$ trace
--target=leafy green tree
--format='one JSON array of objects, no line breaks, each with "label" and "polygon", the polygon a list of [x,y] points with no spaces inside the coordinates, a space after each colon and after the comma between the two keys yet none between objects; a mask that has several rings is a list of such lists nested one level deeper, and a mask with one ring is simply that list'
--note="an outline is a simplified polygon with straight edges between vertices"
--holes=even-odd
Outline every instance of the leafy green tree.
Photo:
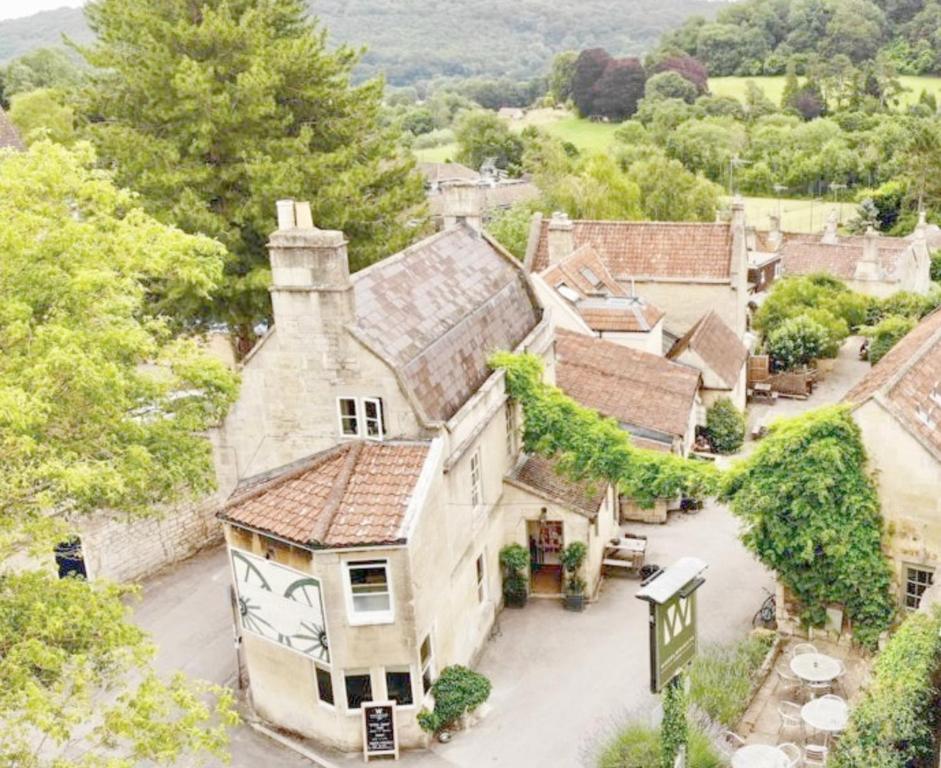
[{"label": "leafy green tree", "polygon": [[930,275],[932,282],[941,283],[941,251],[934,251],[931,255]]},{"label": "leafy green tree", "polygon": [[99,41],[81,52],[94,71],[77,109],[85,121],[84,132],[95,144],[105,165],[115,168],[118,182],[139,192],[148,212],[189,232],[202,232],[222,242],[232,255],[223,288],[211,305],[198,308],[193,320],[223,319],[234,329],[242,353],[251,345],[254,324],[270,315],[265,239],[274,227],[274,201],[287,197],[310,200],[316,225],[341,230],[349,237],[351,265],[355,270],[407,245],[416,232],[407,225],[424,199],[422,179],[414,170],[414,159],[399,149],[395,132],[380,126],[382,82],[350,83],[359,56],[347,47],[328,48],[325,34],[308,16],[303,0],[204,0],[198,5],[160,0],[101,0],[86,7],[87,18]]},{"label": "leafy green tree", "polygon": [[525,255],[534,208],[533,204],[529,202],[515,204],[508,208],[496,211],[486,225],[486,231],[511,253],[522,261]]},{"label": "leafy green tree", "polygon": [[731,162],[735,158],[745,154],[748,144],[748,140],[745,129],[742,124],[730,119],[710,118],[702,120],[690,120],[678,126],[666,139],[665,148],[667,154],[681,162],[690,171],[702,173],[711,180],[721,183],[727,179]]},{"label": "leafy green tree", "polygon": [[654,75],[647,80],[644,96],[647,99],[670,98],[680,99],[690,104],[694,102],[699,94],[695,85],[678,73],[673,71],[665,71]]},{"label": "leafy green tree", "polygon": [[[3,339],[0,372],[0,560],[26,550],[48,557],[56,537],[69,535],[68,519],[105,507],[136,516],[154,514],[154,505],[190,500],[214,487],[210,445],[199,433],[218,421],[236,397],[235,376],[192,342],[174,337],[172,316],[188,304],[203,300],[222,281],[223,251],[217,243],[163,225],[143,212],[133,195],[114,186],[106,174],[93,170],[94,154],[88,145],[80,142],[74,152],[48,141],[33,143],[28,152],[0,154],[0,335]],[[61,768],[101,765],[172,764],[188,753],[223,753],[226,727],[235,721],[231,693],[182,678],[160,679],[149,666],[155,649],[129,620],[125,588],[51,576],[48,572],[20,571],[0,578],[0,751],[10,765]]]},{"label": "leafy green tree", "polygon": [[497,168],[504,169],[515,175],[519,175],[523,159],[524,143],[519,135],[510,130],[506,122],[492,112],[478,111],[465,114],[459,121],[455,130],[455,135],[459,148],[458,161],[478,170],[486,161],[493,160]]},{"label": "leafy green tree", "polygon": [[830,54],[845,55],[855,62],[871,59],[875,54],[883,39],[886,28],[885,15],[879,6],[869,0],[833,0],[832,14],[827,24],[826,35],[821,43]]},{"label": "leafy green tree", "polygon": [[5,67],[4,78],[7,97],[39,89],[53,88],[67,91],[76,87],[81,80],[81,72],[65,51],[57,48],[39,48],[14,59]]},{"label": "leafy green tree", "polygon": [[636,185],[640,192],[640,202],[645,219],[658,221],[714,221],[722,192],[721,188],[704,177],[690,172],[678,161],[654,154],[645,160],[639,160],[631,165],[626,174],[627,180]]},{"label": "leafy green tree", "polygon": [[798,93],[800,85],[797,75],[795,62],[791,59],[787,65],[785,82],[781,98],[781,105],[782,109],[788,109],[792,107]]},{"label": "leafy green tree", "polygon": [[45,88],[13,95],[9,116],[26,143],[47,138],[58,143],[69,145],[75,141],[74,113],[72,109],[65,101],[61,92]]},{"label": "leafy green tree", "polygon": [[746,424],[744,416],[735,406],[729,398],[720,398],[706,411],[706,429],[713,447],[719,454],[731,454],[737,452],[741,447],[744,441]]},{"label": "leafy green tree", "polygon": [[767,337],[767,350],[777,364],[786,370],[790,370],[808,365],[814,360],[824,356],[825,351],[832,345],[831,339],[826,327],[807,316],[788,318]]},{"label": "leafy green tree", "polygon": [[888,315],[876,325],[870,328],[864,329],[865,335],[870,338],[869,357],[869,362],[873,365],[877,364],[889,350],[913,329],[918,322],[913,318],[897,315]]},{"label": "leafy green tree", "polygon": [[574,51],[565,51],[554,56],[549,77],[549,94],[556,104],[566,104],[573,96],[573,81],[578,53]]},{"label": "leafy green tree", "polygon": [[847,407],[829,407],[790,419],[777,421],[749,457],[735,464],[723,479],[722,496],[745,525],[743,541],[762,563],[773,570],[799,602],[804,625],[823,626],[829,603],[843,604],[852,626],[855,639],[867,647],[875,647],[879,634],[890,626],[894,613],[891,569],[880,547],[883,527],[877,491],[867,469],[867,459],[860,433]]},{"label": "leafy green tree", "polygon": [[767,96],[763,90],[753,80],[748,80],[745,84],[745,105],[746,113],[751,120],[775,113],[777,109],[774,103]]},{"label": "leafy green tree", "polygon": [[537,175],[536,180],[542,190],[545,208],[551,211],[565,211],[572,219],[596,219],[603,220],[638,219],[642,217],[641,192],[636,183],[623,173],[615,160],[603,155],[594,155],[577,164],[572,173],[551,179],[543,175]]}]

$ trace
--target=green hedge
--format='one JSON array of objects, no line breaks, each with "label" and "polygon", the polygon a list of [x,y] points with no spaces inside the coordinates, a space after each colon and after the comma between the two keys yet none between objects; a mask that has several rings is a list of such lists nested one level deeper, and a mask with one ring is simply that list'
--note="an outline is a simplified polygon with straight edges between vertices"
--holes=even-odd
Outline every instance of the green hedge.
[{"label": "green hedge", "polygon": [[746,424],[744,416],[735,406],[730,399],[722,397],[718,399],[706,412],[706,428],[711,444],[716,452],[722,454],[732,454],[740,449],[744,441]]},{"label": "green hedge", "polygon": [[417,716],[420,727],[427,732],[435,733],[448,727],[457,721],[462,715],[475,709],[487,700],[491,691],[491,683],[486,677],[468,668],[458,665],[452,665],[444,668],[432,687],[432,691],[435,701],[434,711],[422,709]]},{"label": "green hedge", "polygon": [[937,688],[938,669],[941,658],[941,614],[937,610],[933,615],[918,613],[909,617],[891,639],[874,664],[873,679],[863,698],[853,710],[848,729],[838,742],[831,760],[832,768],[917,768],[934,764],[934,740],[938,725]]},{"label": "green hedge", "polygon": [[[602,750],[597,763],[598,768],[656,768],[660,765],[661,753],[660,730],[638,723],[632,723],[623,728]],[[708,736],[695,726],[689,728],[689,740],[687,765],[691,768],[719,768],[724,764]]]}]

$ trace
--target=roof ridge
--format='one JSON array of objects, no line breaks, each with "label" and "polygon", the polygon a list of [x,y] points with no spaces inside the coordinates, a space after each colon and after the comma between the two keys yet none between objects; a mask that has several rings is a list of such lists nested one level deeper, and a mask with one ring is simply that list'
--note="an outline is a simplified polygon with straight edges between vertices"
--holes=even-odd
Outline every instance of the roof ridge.
[{"label": "roof ridge", "polygon": [[[572,219],[573,223],[607,224],[610,225],[626,225],[630,226],[637,225],[671,226],[682,227],[695,227],[730,228],[731,222],[703,222],[681,221],[637,220],[615,219]],[[543,219],[545,223],[552,221]]]},{"label": "roof ridge", "polygon": [[[884,385],[876,390],[873,394],[879,393],[886,394],[892,390],[898,384],[902,377],[908,373],[916,363],[920,361],[941,339],[941,325],[916,349],[914,354],[910,355],[892,376],[888,379]],[[934,310],[923,318],[922,322],[941,312],[941,307]],[[912,332],[916,329],[912,328]]]},{"label": "roof ridge", "polygon": [[310,536],[310,543],[323,543],[332,525],[334,518],[345,495],[351,478],[355,470],[364,448],[364,441],[357,441],[351,444],[341,467],[335,478],[330,491],[324,503],[321,516],[316,519],[314,528]]}]

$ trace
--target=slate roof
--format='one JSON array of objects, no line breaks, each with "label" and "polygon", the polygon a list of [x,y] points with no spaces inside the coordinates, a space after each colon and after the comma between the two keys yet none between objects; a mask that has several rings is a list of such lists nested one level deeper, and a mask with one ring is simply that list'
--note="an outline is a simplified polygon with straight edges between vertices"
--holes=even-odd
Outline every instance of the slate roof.
[{"label": "slate roof", "polygon": [[915,328],[893,347],[845,397],[845,401],[858,406],[874,398],[941,462],[941,310],[936,310],[920,322]]},{"label": "slate roof", "polygon": [[[785,275],[803,275],[817,273],[824,273],[846,280],[854,279],[857,264],[863,259],[866,238],[862,236],[839,237],[837,243],[823,243],[818,235],[786,234],[780,250]],[[877,240],[879,262],[884,280],[894,282],[899,280],[898,263],[901,256],[911,247],[911,243],[903,239],[879,236]]]},{"label": "slate roof", "polygon": [[692,326],[686,334],[678,340],[668,354],[669,359],[677,360],[687,349],[694,352],[721,380],[729,389],[733,389],[739,381],[740,375],[748,356],[748,350],[737,336],[714,311],[710,310]]},{"label": "slate roof", "polygon": [[701,378],[700,373],[691,367],[673,362],[656,355],[625,347],[615,343],[558,329],[556,336],[556,378],[558,386],[576,401],[624,424],[630,430],[631,426],[675,437],[686,435]]},{"label": "slate roof", "polygon": [[[690,223],[575,220],[573,224],[573,233],[576,249],[587,244],[593,245],[602,260],[615,279],[644,278],[660,278],[717,281],[729,281],[732,253],[731,225],[727,223]],[[534,272],[543,272],[548,266],[548,236],[549,220],[543,220],[531,267]]]},{"label": "slate roof", "polygon": [[416,167],[428,183],[433,184],[454,180],[475,181],[480,180],[480,175],[477,171],[458,163],[426,162],[419,162]]},{"label": "slate roof", "polygon": [[25,147],[16,129],[5,112],[0,106],[0,149],[7,148],[11,148],[22,151]]},{"label": "slate roof", "polygon": [[591,519],[596,517],[605,495],[605,485],[583,481],[574,481],[565,475],[560,473],[557,462],[540,456],[532,455],[524,458],[506,477],[509,482],[549,501],[559,503]]},{"label": "slate roof", "polygon": [[515,350],[541,320],[541,311],[519,265],[474,231],[460,225],[424,240],[353,275],[356,319],[352,331],[395,370],[432,420],[448,420],[492,374],[486,362],[495,350]]},{"label": "slate roof", "polygon": [[638,297],[631,297],[628,292],[610,273],[590,243],[581,247],[557,264],[549,267],[540,275],[550,288],[557,290],[560,284],[566,285],[581,296],[577,303],[560,293],[561,298],[572,303],[588,326],[594,331],[612,331],[645,332],[651,330],[665,316],[662,310]]},{"label": "slate roof", "polygon": [[405,516],[428,453],[430,443],[408,442],[365,442],[360,441],[340,445],[240,484],[218,515],[221,520],[272,535],[303,546],[331,548],[402,543],[405,539]]}]

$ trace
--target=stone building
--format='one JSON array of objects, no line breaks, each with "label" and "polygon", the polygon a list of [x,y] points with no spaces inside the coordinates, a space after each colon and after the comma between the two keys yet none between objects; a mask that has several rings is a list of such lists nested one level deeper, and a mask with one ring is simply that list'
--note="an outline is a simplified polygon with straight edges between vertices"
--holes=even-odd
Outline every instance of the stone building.
[{"label": "stone building", "polygon": [[933,582],[941,559],[941,383],[941,311],[935,311],[892,348],[846,396],[861,431],[878,488],[882,511],[886,524],[886,550],[893,563],[901,604],[908,609],[917,608],[922,591]]},{"label": "stone building", "polygon": [[[509,542],[529,545],[533,564],[550,573],[562,547],[575,540],[587,543],[592,568],[617,525],[615,490],[584,487],[559,477],[552,463],[522,455],[518,406],[507,401],[503,373],[489,370],[488,355],[501,349],[532,352],[545,360],[549,380],[555,376],[552,326],[520,264],[480,232],[462,222],[350,276],[343,234],[314,228],[307,205],[279,202],[278,230],[270,237],[274,326],[244,361],[241,395],[215,439],[219,485],[232,495],[221,510],[242,617],[243,646],[254,706],[261,716],[281,727],[348,751],[362,748],[361,702],[388,698],[399,702],[399,742],[406,748],[424,743],[414,716],[426,701],[431,680],[446,665],[471,663],[484,642],[502,600],[498,552]],[[585,571],[594,590],[598,576]]]},{"label": "stone building", "polygon": [[781,259],[781,276],[825,273],[843,280],[851,290],[879,298],[884,298],[898,291],[926,294],[931,287],[930,270],[930,254],[927,242],[928,232],[923,213],[912,237],[908,239],[880,235],[871,228],[863,236],[844,236],[838,234],[836,214],[831,214],[823,233],[819,235],[769,232],[764,239],[775,245]]},{"label": "stone building", "polygon": [[743,203],[738,200],[733,202],[731,221],[716,223],[604,221],[571,220],[562,213],[546,221],[537,213],[532,224],[525,262],[527,270],[538,275],[558,264],[584,246],[591,245],[606,269],[630,296],[639,295],[665,313],[664,332],[680,338],[709,310],[714,310],[740,339],[746,334],[749,294],[749,263]]}]

